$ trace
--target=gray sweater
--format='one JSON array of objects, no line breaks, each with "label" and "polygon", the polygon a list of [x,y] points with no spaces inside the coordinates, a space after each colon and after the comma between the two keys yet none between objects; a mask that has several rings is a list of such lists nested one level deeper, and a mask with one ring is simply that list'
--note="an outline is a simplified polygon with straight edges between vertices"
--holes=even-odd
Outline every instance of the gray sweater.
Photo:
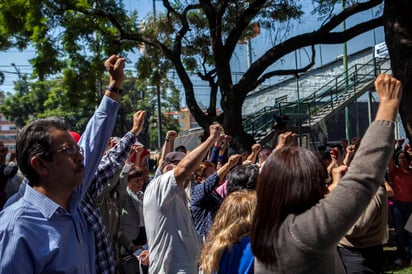
[{"label": "gray sweater", "polygon": [[268,268],[256,259],[255,264],[255,273],[312,273],[321,274],[346,273],[337,250],[337,244],[365,210],[380,184],[382,184],[386,168],[393,149],[394,139],[394,123],[387,121],[375,121],[368,129],[346,175],[341,180],[335,189],[317,204],[302,214],[287,216],[280,227],[278,237],[273,239],[277,257],[277,261],[273,268]]}]

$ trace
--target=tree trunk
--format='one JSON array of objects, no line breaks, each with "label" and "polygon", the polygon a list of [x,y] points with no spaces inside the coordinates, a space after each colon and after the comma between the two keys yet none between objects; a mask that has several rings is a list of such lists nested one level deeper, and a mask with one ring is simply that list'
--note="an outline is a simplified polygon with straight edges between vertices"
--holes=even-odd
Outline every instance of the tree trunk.
[{"label": "tree trunk", "polygon": [[408,140],[412,142],[412,113],[410,103],[412,100],[412,3],[408,0],[385,0],[384,15],[384,20],[385,38],[391,60],[391,64],[393,75],[402,82],[403,90],[403,94],[400,106],[400,113]]},{"label": "tree trunk", "polygon": [[225,134],[229,135],[233,137],[233,143],[232,147],[236,150],[242,149],[245,150],[250,151],[251,147],[254,143],[253,137],[249,135],[243,130],[242,121],[242,112],[241,112],[243,100],[237,97],[236,96],[236,92],[232,92],[230,93],[235,95],[231,96],[224,96],[221,104],[224,112],[223,123],[223,127],[225,131]]}]

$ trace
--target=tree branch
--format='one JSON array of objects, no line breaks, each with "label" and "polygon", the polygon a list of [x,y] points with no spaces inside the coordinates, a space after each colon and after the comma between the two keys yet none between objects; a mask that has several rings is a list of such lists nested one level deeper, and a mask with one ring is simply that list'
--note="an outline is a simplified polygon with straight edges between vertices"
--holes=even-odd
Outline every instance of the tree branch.
[{"label": "tree branch", "polygon": [[214,7],[210,1],[208,0],[200,0],[199,2],[203,11],[204,12],[209,24],[211,42],[212,46],[212,48],[221,48],[223,44],[221,38],[221,17],[220,20]]},{"label": "tree branch", "polygon": [[335,44],[344,42],[366,31],[367,31],[383,25],[383,16],[361,23],[341,32],[325,33],[322,29],[311,33],[307,33],[295,36],[277,45],[269,50],[253,63],[248,70],[239,81],[236,86],[241,90],[252,90],[257,87],[257,82],[254,80],[260,75],[271,65],[287,54],[297,49],[318,44]]},{"label": "tree branch", "polygon": [[304,67],[298,69],[278,70],[272,71],[265,74],[260,78],[257,80],[256,84],[257,86],[264,82],[266,80],[274,76],[285,75],[292,75],[292,74],[296,75],[297,78],[300,72],[301,73],[305,72],[312,67],[315,63],[315,59],[316,53],[314,45],[312,45],[311,48],[312,54],[310,63]]},{"label": "tree branch", "polygon": [[340,32],[335,32],[329,33],[323,36],[319,37],[319,42],[316,44],[333,44],[342,43],[347,41],[354,37],[372,29],[383,25],[383,16],[376,18],[366,22],[361,23],[344,31]]},{"label": "tree branch", "polygon": [[351,16],[355,14],[372,8],[382,3],[384,1],[382,0],[371,0],[371,1],[360,3],[353,4],[344,9],[342,12],[337,15],[332,17],[329,21],[318,30],[320,32],[329,32],[331,31],[338,26],[345,20]]},{"label": "tree branch", "polygon": [[173,14],[180,22],[182,25],[181,29],[176,34],[174,43],[173,50],[172,50],[174,54],[180,55],[182,46],[182,40],[186,33],[188,32],[189,28],[189,24],[187,19],[187,15],[191,10],[198,9],[201,7],[199,4],[195,4],[189,5],[185,8],[181,14],[176,11],[170,4],[171,3],[167,0],[163,0],[163,3],[167,10]]},{"label": "tree branch", "polygon": [[249,4],[249,6],[244,13],[238,15],[238,20],[234,23],[235,27],[231,31],[228,36],[226,40],[225,49],[225,55],[230,55],[234,52],[234,48],[235,48],[243,32],[250,23],[251,21],[259,12],[267,1],[268,0],[258,0]]}]

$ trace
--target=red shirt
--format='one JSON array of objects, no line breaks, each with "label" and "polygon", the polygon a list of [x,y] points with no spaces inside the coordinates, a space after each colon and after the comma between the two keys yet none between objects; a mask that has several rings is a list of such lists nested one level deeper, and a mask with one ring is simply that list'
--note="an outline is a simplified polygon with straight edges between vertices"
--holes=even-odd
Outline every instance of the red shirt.
[{"label": "red shirt", "polygon": [[393,199],[399,201],[408,202],[412,202],[412,171],[406,172],[408,171],[405,171],[400,168],[395,168],[391,174],[390,173],[393,186],[394,194]]}]

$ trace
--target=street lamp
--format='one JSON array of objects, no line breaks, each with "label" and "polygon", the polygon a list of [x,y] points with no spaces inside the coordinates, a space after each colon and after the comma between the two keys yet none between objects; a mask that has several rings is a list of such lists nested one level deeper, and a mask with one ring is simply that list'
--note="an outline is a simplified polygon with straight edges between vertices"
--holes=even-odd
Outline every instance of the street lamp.
[{"label": "street lamp", "polygon": [[10,65],[15,69],[18,76],[18,79],[21,80],[21,72],[19,68],[14,64],[16,63],[11,63]]}]

